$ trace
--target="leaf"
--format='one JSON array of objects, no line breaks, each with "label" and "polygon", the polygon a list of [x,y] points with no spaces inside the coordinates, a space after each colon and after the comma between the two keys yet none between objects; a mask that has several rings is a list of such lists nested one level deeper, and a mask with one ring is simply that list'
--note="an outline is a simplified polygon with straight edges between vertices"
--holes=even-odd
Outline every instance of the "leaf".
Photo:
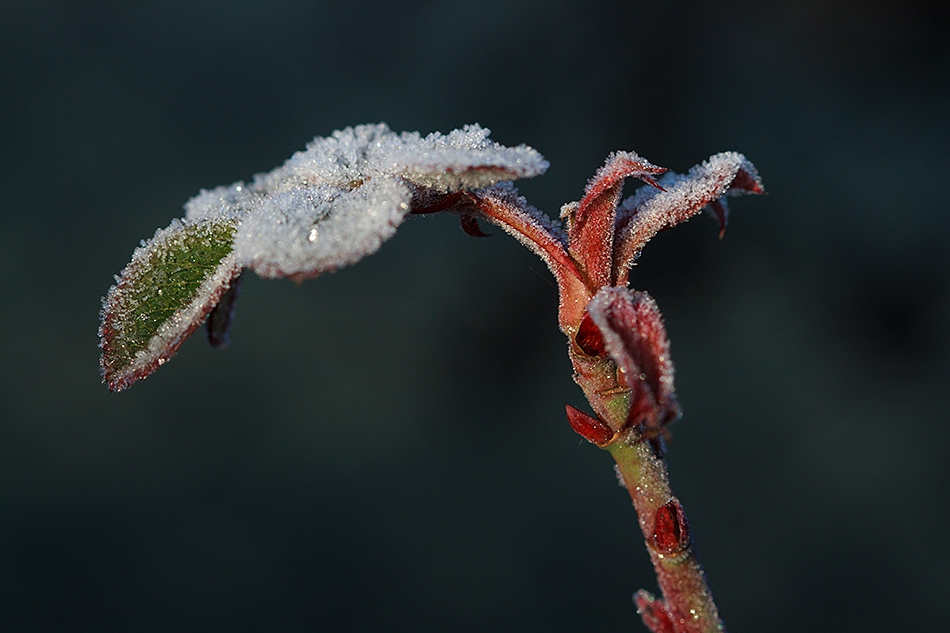
[{"label": "leaf", "polygon": [[622,190],[623,180],[628,177],[635,177],[655,185],[653,177],[666,171],[632,152],[615,152],[610,155],[605,163],[589,181],[585,190],[585,194],[576,207],[567,207],[569,242],[569,249],[572,256],[584,265],[590,288],[597,288],[611,284],[614,230],[616,209]]},{"label": "leaf", "polygon": [[344,128],[324,138],[317,137],[278,168],[256,176],[248,186],[241,182],[202,192],[186,204],[187,219],[228,216],[241,219],[234,241],[238,261],[266,278],[289,277],[298,280],[336,270],[378,250],[414,208],[417,203],[513,179],[541,174],[549,165],[537,151],[526,146],[506,147],[488,139],[489,130],[473,124],[445,135],[435,132],[424,137],[417,132],[395,133],[382,123]]},{"label": "leaf", "polygon": [[236,290],[225,295],[245,266],[268,278],[288,277],[297,280],[336,270],[376,251],[395,231],[416,202],[469,194],[469,190],[542,173],[549,165],[538,152],[526,146],[506,147],[488,139],[489,130],[473,124],[445,135],[436,132],[423,137],[417,132],[395,133],[382,123],[347,128],[314,140],[279,167],[252,180],[202,191],[185,204],[185,221],[176,221],[139,249],[104,301],[100,330],[103,377],[114,392],[146,376],[173,356],[185,338],[221,303],[208,320],[208,340],[216,347],[225,346]]},{"label": "leaf", "polygon": [[260,207],[243,218],[234,239],[234,249],[239,262],[266,278],[290,277],[299,280],[335,270],[353,263],[378,250],[383,242],[392,236],[410,209],[411,191],[405,183],[395,179],[374,178],[351,190],[325,185],[290,190],[267,197]]},{"label": "leaf", "polygon": [[643,423],[648,436],[653,436],[662,431],[663,427],[680,416],[680,409],[676,399],[673,383],[674,370],[670,355],[669,344],[662,318],[654,300],[648,294],[619,287],[601,288],[588,305],[590,317],[601,332],[606,350],[619,369],[619,383],[630,390],[631,397],[628,423],[634,425]]},{"label": "leaf", "polygon": [[174,355],[181,344],[204,320],[240,273],[241,267],[233,252],[232,241],[237,225],[233,218],[218,217],[194,222],[175,220],[168,228],[157,231],[154,237],[134,252],[132,260],[119,277],[104,299],[99,332],[102,353],[100,362],[104,380],[112,391],[118,391],[147,376]]},{"label": "leaf", "polygon": [[615,245],[615,284],[622,287],[627,284],[630,268],[642,249],[660,230],[674,226],[689,219],[717,201],[720,205],[712,208],[720,223],[720,232],[725,228],[728,208],[720,197],[739,195],[746,193],[760,194],[765,191],[754,167],[741,153],[725,152],[712,156],[700,165],[695,166],[685,175],[667,173],[658,180],[662,190],[652,187],[642,187],[632,196],[624,200],[618,211]]},{"label": "leaf", "polygon": [[476,189],[489,186],[499,182],[531,177],[544,173],[549,165],[537,151],[527,146],[507,147],[488,139],[491,130],[472,123],[445,135],[435,132],[421,139],[417,133],[403,133],[400,137],[404,144],[393,152],[390,162],[398,167],[393,168],[394,175],[400,175],[415,185],[441,192],[448,192],[463,189]]},{"label": "leaf", "polygon": [[444,135],[436,131],[424,137],[417,132],[394,133],[385,123],[360,125],[333,132],[329,137],[315,137],[304,150],[296,153],[280,167],[266,174],[257,175],[250,186],[251,190],[268,195],[298,187],[329,185],[346,189],[355,188],[365,180],[382,177],[402,179],[417,187],[444,193],[462,189],[478,189],[498,182],[540,175],[549,165],[537,151],[527,146],[507,147],[488,139],[491,131],[476,124],[468,125]]}]

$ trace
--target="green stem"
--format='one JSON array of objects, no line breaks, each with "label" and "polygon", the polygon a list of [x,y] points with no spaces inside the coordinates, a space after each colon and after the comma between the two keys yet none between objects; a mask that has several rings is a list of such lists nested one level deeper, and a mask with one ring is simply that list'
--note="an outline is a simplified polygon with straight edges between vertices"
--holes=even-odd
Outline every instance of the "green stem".
[{"label": "green stem", "polygon": [[[677,633],[721,632],[725,630],[703,572],[692,548],[689,532],[681,506],[671,491],[665,462],[655,454],[652,444],[639,436],[616,441],[605,447],[613,457],[633,502],[663,597],[663,602],[657,601],[651,604],[651,609],[665,609],[671,629],[656,627],[657,631],[671,630]],[[643,619],[651,626],[646,615]]]}]

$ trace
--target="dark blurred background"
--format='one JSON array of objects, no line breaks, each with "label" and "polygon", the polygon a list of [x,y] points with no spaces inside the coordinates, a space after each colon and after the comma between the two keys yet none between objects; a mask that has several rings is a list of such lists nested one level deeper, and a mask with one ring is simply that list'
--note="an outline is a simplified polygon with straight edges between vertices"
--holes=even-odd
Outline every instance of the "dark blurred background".
[{"label": "dark blurred background", "polygon": [[499,143],[533,145],[552,162],[546,176],[519,184],[523,195],[550,214],[580,196],[586,180],[613,149],[630,149],[679,172],[723,149],[743,151],[759,168],[770,196],[736,200],[727,236],[718,241],[715,222],[703,217],[653,240],[633,274],[633,285],[654,294],[668,322],[684,419],[675,425],[669,459],[674,488],[686,506],[720,609],[731,631],[916,631],[950,629],[950,409],[950,205],[947,192],[950,133],[950,4],[935,1],[529,2],[57,2],[5,0],[0,7],[0,613],[4,631],[645,631],[629,598],[637,588],[657,589],[629,499],[615,481],[609,456],[577,438],[565,422],[564,401],[583,406],[556,322],[556,290],[542,262],[497,229],[490,239],[469,239],[451,217],[413,218],[379,253],[346,270],[301,284],[247,278],[228,350],[219,353],[196,335],[168,366],[126,392],[111,395],[100,382],[96,330],[100,300],[141,239],[183,214],[181,205],[201,188],[230,183],[278,165],[313,137],[356,123],[386,121],[394,130],[447,131],[473,121],[490,128]]}]

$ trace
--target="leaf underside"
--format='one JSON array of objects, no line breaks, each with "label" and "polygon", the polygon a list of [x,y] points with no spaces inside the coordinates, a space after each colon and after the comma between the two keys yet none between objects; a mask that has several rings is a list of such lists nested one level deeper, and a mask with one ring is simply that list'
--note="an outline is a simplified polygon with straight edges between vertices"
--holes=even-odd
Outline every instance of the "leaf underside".
[{"label": "leaf underside", "polygon": [[111,390],[118,391],[145,377],[174,355],[180,345],[202,322],[241,271],[233,252],[232,243],[237,221],[229,218],[216,218],[197,222],[175,222],[168,228],[157,232],[154,238],[136,251],[132,259],[104,300],[100,330],[101,366],[104,379]]}]

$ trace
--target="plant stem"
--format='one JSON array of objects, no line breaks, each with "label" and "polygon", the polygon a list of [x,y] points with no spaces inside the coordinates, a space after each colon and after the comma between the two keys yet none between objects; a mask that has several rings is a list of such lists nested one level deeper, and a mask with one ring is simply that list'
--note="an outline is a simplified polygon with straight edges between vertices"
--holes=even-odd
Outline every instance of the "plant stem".
[{"label": "plant stem", "polygon": [[725,631],[701,567],[693,551],[688,527],[682,507],[672,493],[664,460],[657,455],[652,444],[636,434],[613,442],[605,447],[613,457],[633,502],[663,597],[661,602],[642,590],[637,597],[637,604],[647,626],[656,633],[704,633]]}]

